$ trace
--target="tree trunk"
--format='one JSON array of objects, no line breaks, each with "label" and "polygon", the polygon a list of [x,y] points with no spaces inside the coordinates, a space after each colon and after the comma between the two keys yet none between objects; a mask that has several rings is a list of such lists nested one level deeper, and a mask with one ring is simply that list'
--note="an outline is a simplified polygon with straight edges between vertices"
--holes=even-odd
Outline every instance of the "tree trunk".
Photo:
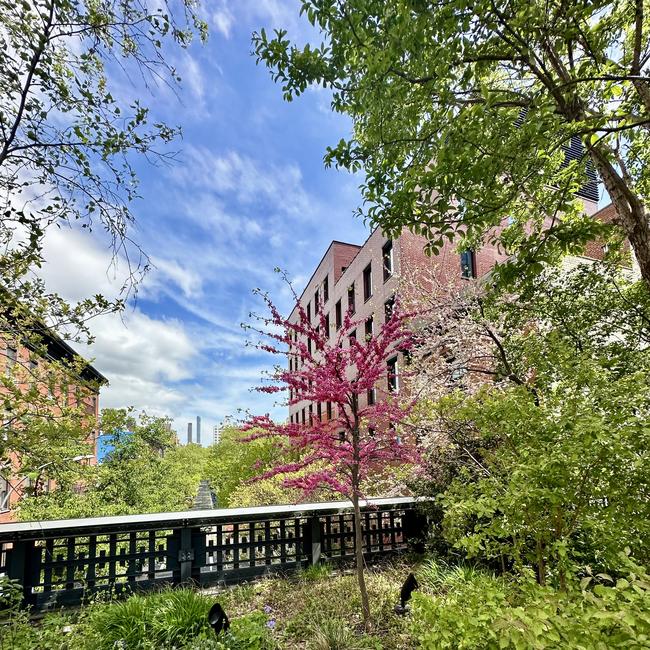
[{"label": "tree trunk", "polygon": [[635,254],[643,280],[650,288],[650,224],[648,220],[648,215],[642,202],[629,184],[619,173],[609,160],[606,155],[595,146],[586,145],[592,160],[598,171],[609,194],[617,214],[617,222],[623,229]]},{"label": "tree trunk", "polygon": [[543,546],[542,542],[539,538],[536,544],[537,566],[537,577],[538,583],[542,586],[546,586],[546,570],[543,552]]},{"label": "tree trunk", "polygon": [[363,548],[363,538],[361,524],[361,516],[358,492],[355,492],[352,499],[354,512],[355,542],[356,572],[361,596],[364,627],[368,633],[371,626],[369,600],[365,582]]}]

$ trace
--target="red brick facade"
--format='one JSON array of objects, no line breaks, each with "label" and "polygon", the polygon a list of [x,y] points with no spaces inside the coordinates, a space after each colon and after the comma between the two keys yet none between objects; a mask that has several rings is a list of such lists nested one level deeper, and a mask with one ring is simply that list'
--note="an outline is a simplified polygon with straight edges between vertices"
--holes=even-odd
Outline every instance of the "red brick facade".
[{"label": "red brick facade", "polygon": [[[56,413],[65,405],[72,407],[82,406],[93,429],[87,441],[91,446],[89,453],[93,457],[79,461],[95,464],[96,460],[99,414],[99,387],[107,381],[100,373],[88,364],[83,371],[83,379],[77,383],[67,380],[57,381],[55,376],[49,388],[44,385],[38,388],[44,394],[50,390],[52,402],[52,412]],[[39,375],[40,371],[48,366],[48,358],[39,357],[26,346],[10,344],[6,341],[0,340],[0,372],[14,376],[14,381],[18,381],[18,389],[26,392],[29,388],[28,382],[30,374]],[[24,476],[14,475],[6,481],[0,476],[0,525],[14,520],[12,508],[24,495],[27,482]],[[71,360],[78,357],[77,353],[58,337],[48,334],[46,338],[48,356],[54,359],[66,359]],[[10,459],[17,466],[18,458],[14,453]],[[6,388],[0,385],[0,394],[8,392]],[[48,481],[48,488],[54,487]]]},{"label": "red brick facade", "polygon": [[[318,297],[329,316],[331,335],[336,332],[337,304],[340,300],[341,315],[345,314],[348,308],[348,291],[353,286],[355,308],[354,319],[363,322],[372,317],[375,329],[385,321],[385,303],[394,296],[397,286],[397,277],[401,271],[435,266],[437,276],[441,283],[453,283],[462,281],[462,276],[480,277],[489,272],[497,262],[503,262],[508,257],[492,243],[471,254],[470,268],[462,269],[461,257],[454,242],[446,242],[435,257],[426,256],[425,250],[426,240],[406,230],[392,242],[392,272],[384,276],[383,250],[389,241],[377,228],[362,246],[333,241],[309,281],[299,300],[312,319],[316,318],[315,302]],[[289,407],[289,421],[308,421],[310,413],[310,403],[302,402]],[[613,209],[610,205],[597,213],[596,202],[584,200],[585,212],[598,218],[611,219]],[[603,259],[603,247],[598,241],[588,244],[585,256],[591,259]],[[366,300],[364,294],[364,271],[370,265],[372,288],[371,296]],[[296,321],[298,317],[295,308],[289,319]],[[326,419],[326,408],[321,404],[322,417]],[[380,386],[377,398],[388,386]],[[316,415],[316,406],[312,405],[312,413]],[[357,336],[365,334],[358,331]]]}]

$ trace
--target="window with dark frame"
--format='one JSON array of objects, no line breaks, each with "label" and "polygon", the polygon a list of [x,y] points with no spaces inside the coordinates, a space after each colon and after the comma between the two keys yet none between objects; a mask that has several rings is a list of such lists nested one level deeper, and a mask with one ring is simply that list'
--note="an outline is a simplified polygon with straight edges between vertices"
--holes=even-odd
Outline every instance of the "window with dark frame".
[{"label": "window with dark frame", "polygon": [[473,250],[465,250],[460,255],[461,273],[461,277],[468,279],[472,278],[476,278],[476,265],[475,254]]},{"label": "window with dark frame", "polygon": [[388,240],[382,248],[383,270],[383,279],[385,283],[393,274],[393,244],[392,240]]},{"label": "window with dark frame", "polygon": [[306,410],[303,406],[302,413],[302,424],[305,425],[306,423]]},{"label": "window with dark frame", "polygon": [[372,316],[370,316],[365,322],[365,334],[366,340],[370,340],[372,338],[373,334],[374,325]]},{"label": "window with dark frame", "polygon": [[385,317],[386,324],[391,319],[395,303],[395,297],[393,296],[385,301],[384,307]]},{"label": "window with dark frame", "polygon": [[0,512],[5,512],[3,511],[9,510],[9,503],[10,488],[8,480],[0,476]]},{"label": "window with dark frame", "polygon": [[336,329],[338,330],[341,328],[342,324],[342,311],[341,300],[336,301],[335,310],[335,319]]},{"label": "window with dark frame", "polygon": [[327,339],[329,339],[330,335],[330,317],[328,312],[325,316],[325,332],[324,332]]},{"label": "window with dark frame", "polygon": [[325,303],[328,301],[329,297],[329,285],[328,276],[325,276],[323,283],[323,302]]},{"label": "window with dark frame", "polygon": [[399,389],[399,381],[398,374],[397,357],[394,357],[387,361],[387,375],[388,387],[389,391],[393,392],[397,392]]},{"label": "window with dark frame", "polygon": [[376,392],[375,388],[374,388],[367,390],[367,405],[370,406],[374,405],[376,400]]},{"label": "window with dark frame", "polygon": [[328,401],[327,404],[326,408],[327,418],[329,422],[332,418],[332,405],[331,401]]},{"label": "window with dark frame", "polygon": [[313,405],[311,404],[310,403],[308,408],[309,418],[309,425],[312,426],[313,426],[314,421],[313,418]]},{"label": "window with dark frame", "polygon": [[317,419],[320,422],[322,419],[322,406],[321,402],[318,402],[316,411]]},{"label": "window with dark frame", "polygon": [[13,347],[7,346],[6,351],[6,360],[7,358],[5,369],[5,374],[10,376],[17,361],[17,348]]},{"label": "window with dark frame", "polygon": [[311,337],[308,337],[307,339],[307,343],[308,351],[311,355],[312,352],[312,341]]},{"label": "window with dark frame", "polygon": [[306,311],[307,313],[307,319],[310,324],[311,322],[311,304],[309,303],[308,302]]},{"label": "window with dark frame", "polygon": [[319,313],[320,309],[320,303],[319,290],[318,287],[315,291],[314,296],[315,314],[317,315]]},{"label": "window with dark frame", "polygon": [[350,314],[354,314],[356,310],[355,295],[355,286],[354,281],[348,288],[347,294],[348,302],[348,310]]},{"label": "window with dark frame", "polygon": [[368,300],[372,295],[372,266],[370,262],[363,271],[363,284],[364,298],[364,302]]},{"label": "window with dark frame", "polygon": [[356,329],[349,333],[349,345],[351,346],[353,345],[353,341],[356,341],[357,339],[357,334]]}]

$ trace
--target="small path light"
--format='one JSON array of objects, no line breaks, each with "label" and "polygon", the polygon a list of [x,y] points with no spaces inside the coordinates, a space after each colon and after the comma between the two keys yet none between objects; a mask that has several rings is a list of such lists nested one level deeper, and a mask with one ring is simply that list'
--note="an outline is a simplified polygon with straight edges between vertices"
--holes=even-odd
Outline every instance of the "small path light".
[{"label": "small path light", "polygon": [[404,615],[407,611],[407,602],[411,599],[411,595],[414,590],[419,588],[419,585],[413,573],[410,573],[402,586],[400,593],[400,604],[395,605],[395,611],[397,614]]},{"label": "small path light", "polygon": [[223,631],[227,631],[230,625],[229,619],[221,605],[217,601],[211,608],[208,614],[208,621],[216,635]]}]

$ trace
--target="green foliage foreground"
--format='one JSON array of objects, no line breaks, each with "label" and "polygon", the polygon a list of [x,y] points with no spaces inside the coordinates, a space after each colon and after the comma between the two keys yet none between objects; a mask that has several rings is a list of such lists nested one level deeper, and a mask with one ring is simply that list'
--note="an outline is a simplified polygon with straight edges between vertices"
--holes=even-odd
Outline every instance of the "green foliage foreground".
[{"label": "green foliage foreground", "polygon": [[433,571],[433,580],[424,581],[428,593],[414,594],[414,628],[419,647],[434,649],[514,649],[580,648],[586,650],[650,647],[650,581],[646,571],[625,559],[629,574],[614,583],[610,576],[586,577],[566,591],[558,591],[537,585],[532,576],[514,581],[479,572],[473,572],[468,576],[453,570],[441,576],[439,571]]},{"label": "green foliage foreground", "polygon": [[[585,576],[562,593],[537,585],[531,575],[518,578],[501,577],[467,564],[450,565],[440,560],[431,560],[414,565],[399,563],[368,570],[368,587],[371,594],[373,629],[370,634],[363,633],[353,575],[333,573],[325,568],[298,574],[291,578],[270,578],[207,595],[190,590],[168,590],[146,596],[135,595],[122,602],[92,602],[76,613],[49,614],[37,624],[30,624],[25,613],[15,615],[10,625],[1,627],[0,650],[106,650],[117,648],[136,650],[183,648],[195,650],[276,650],[300,648],[311,650],[356,650],[367,649],[406,650],[418,647],[434,649],[550,649],[579,648],[590,650],[613,648],[641,648],[650,646],[650,577],[626,557],[627,576],[614,582],[607,576]],[[413,595],[412,615],[401,617],[394,612],[403,579],[411,570],[417,575],[421,589]],[[215,599],[223,605],[231,619],[230,633],[217,638],[206,624],[206,614]]]}]

